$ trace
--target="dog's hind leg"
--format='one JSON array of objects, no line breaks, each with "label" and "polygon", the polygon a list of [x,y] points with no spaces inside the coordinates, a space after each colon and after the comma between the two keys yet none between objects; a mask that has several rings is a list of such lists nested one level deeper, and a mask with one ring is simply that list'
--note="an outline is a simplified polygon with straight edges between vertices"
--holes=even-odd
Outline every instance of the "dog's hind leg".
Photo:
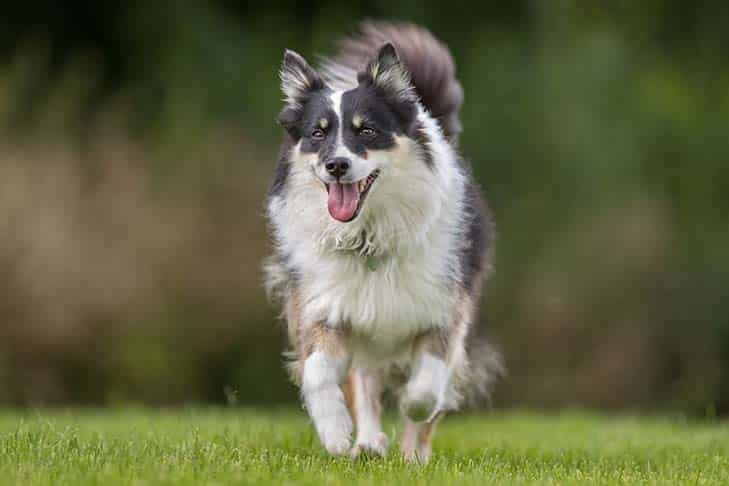
[{"label": "dog's hind leg", "polygon": [[351,455],[356,458],[361,454],[370,454],[380,456],[384,456],[387,451],[389,444],[388,436],[382,431],[381,420],[382,409],[381,398],[383,387],[382,371],[363,369],[354,369],[350,372],[349,383],[349,388],[351,395],[351,404],[352,412],[356,422],[357,436]]}]

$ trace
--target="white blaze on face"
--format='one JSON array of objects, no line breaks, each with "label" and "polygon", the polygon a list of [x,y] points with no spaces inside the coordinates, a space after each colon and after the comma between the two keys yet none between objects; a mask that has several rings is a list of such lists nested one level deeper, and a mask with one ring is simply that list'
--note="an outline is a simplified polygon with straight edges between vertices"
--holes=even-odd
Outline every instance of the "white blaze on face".
[{"label": "white blaze on face", "polygon": [[[349,169],[356,172],[358,167],[354,163],[363,160],[348,149],[345,144],[343,136],[344,124],[342,102],[344,91],[335,91],[330,98],[337,120],[337,131],[335,143],[335,150],[332,156],[335,157],[344,157],[349,159],[353,162],[353,166]],[[347,177],[347,180],[357,180],[363,177]],[[360,166],[363,164],[357,164]]]},{"label": "white blaze on face", "polygon": [[[360,188],[359,181],[367,176],[366,165],[362,163],[364,159],[359,158],[346,147],[343,136],[344,125],[342,103],[343,91],[335,91],[330,98],[333,109],[337,118],[337,129],[334,148],[330,156],[334,158],[343,158],[348,160],[350,164],[349,170],[340,178],[336,180],[329,179],[328,208],[330,214],[333,218],[343,222],[348,222],[356,216],[360,202]],[[322,161],[324,165],[328,161]]]}]

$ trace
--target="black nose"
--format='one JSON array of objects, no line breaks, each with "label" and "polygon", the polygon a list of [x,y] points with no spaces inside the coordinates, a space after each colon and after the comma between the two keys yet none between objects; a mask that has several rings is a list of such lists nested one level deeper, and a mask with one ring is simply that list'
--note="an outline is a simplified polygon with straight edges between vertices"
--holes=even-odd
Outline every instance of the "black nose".
[{"label": "black nose", "polygon": [[351,165],[350,160],[346,158],[339,157],[330,160],[325,164],[325,168],[328,173],[334,177],[338,178],[344,175],[347,171]]}]

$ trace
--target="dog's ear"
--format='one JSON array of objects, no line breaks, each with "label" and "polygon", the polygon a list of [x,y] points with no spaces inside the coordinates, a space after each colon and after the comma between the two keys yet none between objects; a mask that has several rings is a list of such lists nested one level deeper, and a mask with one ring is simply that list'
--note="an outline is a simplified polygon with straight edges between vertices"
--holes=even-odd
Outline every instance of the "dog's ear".
[{"label": "dog's ear", "polygon": [[302,108],[312,93],[325,87],[324,79],[307,62],[302,56],[292,50],[286,50],[280,74],[282,91],[285,97],[285,105],[279,115],[277,120],[289,133],[295,139],[299,139],[298,123],[302,115]]},{"label": "dog's ear", "polygon": [[372,59],[364,70],[358,74],[358,79],[360,83],[370,83],[377,88],[381,89],[390,96],[394,96],[397,101],[406,102],[413,102],[417,100],[416,94],[410,80],[410,75],[401,61],[393,44],[387,41],[378,51],[377,55]]},{"label": "dog's ear", "polygon": [[303,106],[313,93],[325,87],[324,80],[305,59],[295,52],[287,49],[284,55],[284,60],[281,69],[281,91],[283,91],[285,104],[278,116],[278,121],[289,133],[295,139],[299,139],[298,123],[301,118]]},{"label": "dog's ear", "polygon": [[288,107],[295,108],[299,108],[312,92],[324,88],[325,84],[321,76],[307,62],[302,56],[295,52],[290,50],[286,50],[280,74],[282,91],[285,96],[285,102]]}]

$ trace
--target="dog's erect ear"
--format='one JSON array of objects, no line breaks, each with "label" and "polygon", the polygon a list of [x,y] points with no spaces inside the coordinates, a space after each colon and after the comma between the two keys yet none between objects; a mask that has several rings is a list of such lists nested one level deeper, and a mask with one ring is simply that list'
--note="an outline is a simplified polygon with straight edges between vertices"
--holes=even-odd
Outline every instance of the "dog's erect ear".
[{"label": "dog's erect ear", "polygon": [[417,98],[415,91],[410,81],[410,76],[400,59],[393,44],[389,42],[381,47],[376,56],[372,59],[363,72],[359,73],[358,77],[359,83],[368,82],[376,87],[381,89],[390,95],[395,96],[398,101],[415,102]]},{"label": "dog's erect ear", "polygon": [[322,78],[307,62],[302,56],[295,52],[290,50],[286,50],[280,74],[281,82],[281,89],[285,96],[285,101],[288,107],[293,108],[300,108],[302,104],[311,93],[317,90],[324,88],[325,84]]},{"label": "dog's erect ear", "polygon": [[289,133],[295,140],[300,137],[297,126],[302,114],[302,107],[313,93],[326,87],[323,79],[306,61],[302,56],[295,52],[286,49],[280,74],[282,91],[285,96],[285,105],[278,117],[278,121]]}]

